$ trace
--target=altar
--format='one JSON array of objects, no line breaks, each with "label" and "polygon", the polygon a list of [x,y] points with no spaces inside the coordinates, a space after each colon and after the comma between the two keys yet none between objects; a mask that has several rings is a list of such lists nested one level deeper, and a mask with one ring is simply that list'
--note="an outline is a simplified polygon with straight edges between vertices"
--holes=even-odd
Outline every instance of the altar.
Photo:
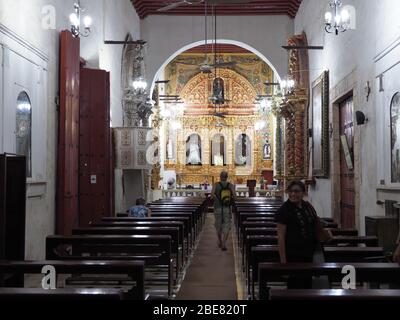
[{"label": "altar", "polygon": [[[227,171],[231,182],[240,185],[246,185],[248,180],[256,180],[258,184],[262,182],[273,184],[274,165],[275,118],[271,112],[260,112],[260,96],[265,96],[269,91],[260,81],[273,81],[273,73],[269,66],[261,62],[253,63],[253,74],[239,72],[233,69],[218,69],[218,78],[215,74],[199,73],[193,75],[187,70],[187,66],[172,62],[165,70],[166,78],[171,79],[168,85],[161,89],[165,97],[179,96],[180,101],[175,104],[167,99],[162,99],[161,104],[159,129],[160,133],[161,166],[160,175],[163,180],[162,184],[164,189],[193,187],[198,188],[205,184],[211,185],[218,181],[221,171]],[[254,73],[259,77],[259,81],[254,81]],[[237,65],[238,70],[242,70],[240,65]],[[248,61],[242,57],[243,61]],[[218,102],[214,101],[218,97]]]}]

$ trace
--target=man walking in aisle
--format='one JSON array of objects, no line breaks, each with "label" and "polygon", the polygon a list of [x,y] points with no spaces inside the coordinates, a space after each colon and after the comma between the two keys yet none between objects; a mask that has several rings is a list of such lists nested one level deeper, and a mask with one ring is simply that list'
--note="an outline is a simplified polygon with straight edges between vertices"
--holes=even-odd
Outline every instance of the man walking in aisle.
[{"label": "man walking in aisle", "polygon": [[228,173],[224,171],[220,175],[220,182],[214,185],[211,194],[214,201],[215,226],[217,231],[218,239],[218,247],[223,251],[227,251],[226,244],[228,238],[231,226],[231,208],[235,201],[235,190],[234,185],[228,182]]}]

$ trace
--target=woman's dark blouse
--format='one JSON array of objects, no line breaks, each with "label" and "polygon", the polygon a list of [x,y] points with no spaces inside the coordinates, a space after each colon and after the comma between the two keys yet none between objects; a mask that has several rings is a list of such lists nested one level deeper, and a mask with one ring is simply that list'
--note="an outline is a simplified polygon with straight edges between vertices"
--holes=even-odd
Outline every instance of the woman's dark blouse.
[{"label": "woman's dark blouse", "polygon": [[287,257],[312,257],[316,247],[317,241],[316,228],[317,216],[315,210],[310,203],[303,201],[302,208],[300,208],[288,200],[278,211],[275,216],[276,223],[286,225],[286,253]]}]

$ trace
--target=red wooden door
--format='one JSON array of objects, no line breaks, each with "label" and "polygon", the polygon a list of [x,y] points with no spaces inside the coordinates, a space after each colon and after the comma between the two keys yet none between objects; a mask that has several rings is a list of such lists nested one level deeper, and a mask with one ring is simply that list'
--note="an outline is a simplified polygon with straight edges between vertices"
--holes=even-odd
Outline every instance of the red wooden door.
[{"label": "red wooden door", "polygon": [[79,223],[81,227],[88,226],[91,221],[98,221],[103,217],[112,215],[113,196],[112,151],[110,120],[110,86],[109,73],[102,70],[96,70],[81,68],[80,95],[80,116],[79,181]]},{"label": "red wooden door", "polygon": [[[341,207],[341,224],[342,228],[355,228],[355,192],[354,169],[354,134],[353,111],[353,97],[347,99],[340,104],[340,135],[341,139],[340,144],[340,176],[341,198],[340,209]],[[348,148],[345,146],[347,141]]]},{"label": "red wooden door", "polygon": [[69,235],[72,229],[78,225],[78,161],[79,127],[79,92],[80,70],[80,42],[79,38],[74,38],[69,31],[62,31],[60,37],[60,100],[59,123],[58,150],[57,187],[57,234]]}]

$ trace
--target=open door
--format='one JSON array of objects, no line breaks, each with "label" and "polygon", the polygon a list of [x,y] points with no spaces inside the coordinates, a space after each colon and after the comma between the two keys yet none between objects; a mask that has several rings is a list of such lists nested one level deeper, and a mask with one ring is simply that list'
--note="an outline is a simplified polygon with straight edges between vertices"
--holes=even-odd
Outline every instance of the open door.
[{"label": "open door", "polygon": [[57,186],[57,234],[69,235],[72,229],[78,226],[78,173],[79,129],[79,93],[80,71],[80,42],[79,38],[74,38],[69,31],[62,31],[60,37],[60,99],[59,122],[58,151]]},{"label": "open door", "polygon": [[112,138],[110,124],[110,75],[107,71],[82,68],[80,75],[80,114],[79,129],[80,133],[79,142],[79,226],[86,227],[92,222],[99,221],[103,217],[113,215],[113,198],[114,194],[113,189],[114,182],[113,173],[112,148]]}]

